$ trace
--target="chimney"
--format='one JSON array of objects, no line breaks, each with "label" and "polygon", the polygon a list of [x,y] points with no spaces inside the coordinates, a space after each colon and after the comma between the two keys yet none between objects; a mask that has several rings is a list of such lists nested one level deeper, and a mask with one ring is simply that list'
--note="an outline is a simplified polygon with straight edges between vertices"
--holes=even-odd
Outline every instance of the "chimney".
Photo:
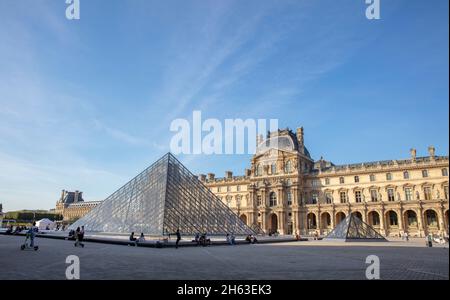
[{"label": "chimney", "polygon": [[208,173],[208,180],[210,181],[214,181],[215,177],[215,174],[213,173]]},{"label": "chimney", "polygon": [[225,177],[228,179],[232,179],[233,175],[232,171],[226,171],[225,173]]},{"label": "chimney", "polygon": [[206,182],[206,175],[202,174],[200,174],[199,177],[200,181],[204,182],[205,180]]},{"label": "chimney", "polygon": [[79,192],[79,195],[78,200],[82,202],[84,201],[82,196],[83,192]]},{"label": "chimney", "polygon": [[61,193],[60,202],[63,202],[65,197],[65,190],[63,189]]},{"label": "chimney", "polygon": [[80,191],[76,190],[74,196],[74,201],[75,203],[78,202],[79,192]]},{"label": "chimney", "polygon": [[304,131],[303,127],[299,127],[301,128],[297,128],[297,140],[299,145],[299,149],[302,154],[304,154]]},{"label": "chimney", "polygon": [[428,149],[429,155],[433,160],[435,157],[435,147],[433,146],[429,146]]},{"label": "chimney", "polygon": [[416,159],[416,155],[417,153],[415,148],[411,148],[410,151],[410,153],[412,161],[415,161]]}]

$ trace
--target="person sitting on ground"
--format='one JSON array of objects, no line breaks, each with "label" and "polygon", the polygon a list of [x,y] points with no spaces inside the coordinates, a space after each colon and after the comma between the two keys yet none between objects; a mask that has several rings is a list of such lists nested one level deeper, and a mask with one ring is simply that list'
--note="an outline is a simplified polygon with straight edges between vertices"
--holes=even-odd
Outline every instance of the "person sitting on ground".
[{"label": "person sitting on ground", "polygon": [[246,239],[245,240],[246,242],[251,243],[252,243],[252,236],[251,235],[247,235]]},{"label": "person sitting on ground", "polygon": [[9,226],[6,231],[5,234],[12,234],[12,226]]},{"label": "person sitting on ground", "polygon": [[145,242],[145,238],[143,233],[142,232],[138,240],[136,241],[139,243]]},{"label": "person sitting on ground", "polygon": [[200,238],[200,234],[197,232],[195,236],[194,242],[195,241],[198,246],[199,244],[200,240],[199,242]]},{"label": "person sitting on ground", "polygon": [[136,246],[137,246],[137,240],[134,236],[134,232],[133,231],[130,235],[129,240],[131,242]]},{"label": "person sitting on ground", "polygon": [[256,236],[251,235],[253,236],[251,236],[252,240],[252,244],[256,244],[258,241],[256,237]]}]

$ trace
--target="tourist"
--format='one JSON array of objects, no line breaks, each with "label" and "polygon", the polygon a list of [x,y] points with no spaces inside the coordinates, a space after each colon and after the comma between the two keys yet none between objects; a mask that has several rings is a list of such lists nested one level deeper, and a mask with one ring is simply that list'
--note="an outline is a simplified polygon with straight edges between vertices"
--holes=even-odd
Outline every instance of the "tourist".
[{"label": "tourist", "polygon": [[178,249],[178,246],[181,239],[181,234],[179,229],[177,229],[176,234],[177,239],[176,240],[176,249]]},{"label": "tourist", "polygon": [[137,240],[134,236],[134,232],[132,232],[129,237],[129,241],[133,243],[133,245],[137,246]]},{"label": "tourist", "polygon": [[231,245],[231,241],[230,236],[227,232],[226,237],[226,242]]},{"label": "tourist", "polygon": [[429,234],[428,234],[426,238],[426,242],[428,247],[432,247],[433,241],[433,237],[431,233]]},{"label": "tourist", "polygon": [[138,242],[145,242],[145,237],[143,233],[141,233],[140,238],[139,236]]},{"label": "tourist", "polygon": [[75,232],[75,241],[76,239],[74,246],[76,247],[80,246],[84,248],[84,244],[81,242],[83,238],[83,234],[80,227],[77,227],[76,231]]},{"label": "tourist", "polygon": [[251,242],[252,244],[252,236],[250,235],[248,235],[245,240],[250,244]]},{"label": "tourist", "polygon": [[200,238],[200,234],[197,232],[195,236],[194,242],[195,241],[198,246],[199,244],[200,240],[199,242]]},{"label": "tourist", "polygon": [[36,234],[38,231],[37,227],[36,226],[36,222],[33,222],[33,224],[30,228],[28,232],[28,233],[30,236],[30,247],[34,247],[34,241]]},{"label": "tourist", "polygon": [[410,241],[409,240],[409,236],[408,232],[405,232],[404,234],[406,242]]},{"label": "tourist", "polygon": [[257,236],[253,236],[252,234],[251,238],[252,240],[252,244],[256,244],[258,241],[256,237]]},{"label": "tourist", "polygon": [[234,234],[232,233],[230,238],[231,242],[231,245],[236,245],[235,238]]}]

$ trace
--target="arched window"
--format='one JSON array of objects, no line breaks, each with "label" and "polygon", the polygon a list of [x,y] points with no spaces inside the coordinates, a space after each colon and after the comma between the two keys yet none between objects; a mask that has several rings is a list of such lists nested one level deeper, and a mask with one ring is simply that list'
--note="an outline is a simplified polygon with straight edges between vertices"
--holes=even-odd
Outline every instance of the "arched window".
[{"label": "arched window", "polygon": [[269,206],[276,206],[277,204],[277,197],[275,192],[271,192],[270,195],[269,202]]},{"label": "arched window", "polygon": [[290,160],[288,160],[285,165],[285,173],[291,173],[292,171],[292,164]]}]

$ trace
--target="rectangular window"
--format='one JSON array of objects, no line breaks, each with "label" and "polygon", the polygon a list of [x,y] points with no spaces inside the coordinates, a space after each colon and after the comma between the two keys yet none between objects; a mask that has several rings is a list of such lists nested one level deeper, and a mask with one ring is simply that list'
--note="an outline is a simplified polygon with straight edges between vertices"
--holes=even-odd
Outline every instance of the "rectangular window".
[{"label": "rectangular window", "polygon": [[395,201],[394,190],[395,189],[388,189],[387,191],[388,197],[388,201],[392,202]]},{"label": "rectangular window", "polygon": [[405,198],[408,202],[409,201],[413,200],[412,195],[412,189],[410,188],[405,188]]},{"label": "rectangular window", "polygon": [[344,177],[340,177],[339,180],[340,184],[344,184],[345,180],[344,182]]},{"label": "rectangular window", "polygon": [[331,204],[332,202],[332,194],[330,193],[326,193],[325,197],[326,195],[326,202],[327,204]]},{"label": "rectangular window", "polygon": [[425,200],[431,200],[432,198],[431,187],[424,187],[424,192]]},{"label": "rectangular window", "polygon": [[388,181],[392,180],[392,174],[391,173],[387,173],[386,176],[386,180],[388,180]]},{"label": "rectangular window", "polygon": [[444,186],[444,197],[447,201],[448,199],[449,194],[449,190],[448,186]]},{"label": "rectangular window", "polygon": [[404,179],[409,179],[409,172],[407,171],[406,170],[403,174]]},{"label": "rectangular window", "polygon": [[230,192],[231,191],[231,187],[229,186],[227,186],[227,192]]},{"label": "rectangular window", "polygon": [[318,202],[318,194],[317,192],[313,192],[312,195],[312,204],[317,204]]},{"label": "rectangular window", "polygon": [[257,205],[260,206],[262,205],[262,197],[263,196],[259,195],[257,197]]},{"label": "rectangular window", "polygon": [[221,187],[217,187],[217,192],[221,192]]},{"label": "rectangular window", "polygon": [[355,191],[355,199],[357,203],[361,203],[362,198],[361,195],[361,191]]},{"label": "rectangular window", "polygon": [[292,204],[292,196],[291,192],[287,192],[287,202],[288,206],[291,206]]},{"label": "rectangular window", "polygon": [[378,200],[378,195],[377,190],[373,190],[375,189],[371,190],[370,189],[371,201],[373,202],[377,202]]},{"label": "rectangular window", "polygon": [[426,178],[427,176],[428,178],[428,171],[426,170],[422,170],[422,177]]},{"label": "rectangular window", "polygon": [[346,192],[340,192],[340,202],[342,203],[346,203],[347,201],[347,196]]},{"label": "rectangular window", "polygon": [[448,172],[447,168],[445,168],[441,170],[442,174],[442,176],[448,177],[446,176],[448,176]]},{"label": "rectangular window", "polygon": [[329,178],[325,178],[325,184],[328,185],[330,184],[330,179]]},{"label": "rectangular window", "polygon": [[319,185],[319,180],[313,180],[312,183],[313,188],[314,187],[318,187]]},{"label": "rectangular window", "polygon": [[376,180],[376,178],[374,174],[371,174],[370,177],[370,181],[372,182]]},{"label": "rectangular window", "polygon": [[359,176],[354,176],[354,182],[357,183],[359,182]]},{"label": "rectangular window", "polygon": [[237,187],[237,191],[240,191],[241,189],[239,184]]}]

